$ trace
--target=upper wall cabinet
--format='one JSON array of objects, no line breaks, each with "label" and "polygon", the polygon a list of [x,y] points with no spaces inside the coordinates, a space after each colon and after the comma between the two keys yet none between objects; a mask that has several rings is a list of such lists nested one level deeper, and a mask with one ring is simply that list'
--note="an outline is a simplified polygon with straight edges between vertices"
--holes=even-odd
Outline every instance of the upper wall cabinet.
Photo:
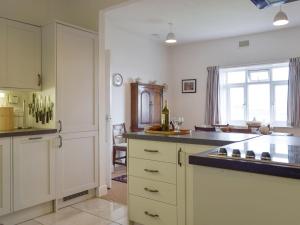
[{"label": "upper wall cabinet", "polygon": [[98,98],[97,85],[98,79],[97,66],[98,54],[97,43],[98,39],[96,34],[58,24],[57,27],[57,112],[57,116],[60,121],[62,130],[63,133],[70,132],[93,131],[98,129],[98,109],[97,105]]},{"label": "upper wall cabinet", "polygon": [[6,33],[2,32],[6,30],[6,25],[5,20],[0,18],[0,86],[2,87],[4,85],[4,81],[6,81],[6,62],[5,45],[6,35],[4,34]]},{"label": "upper wall cabinet", "polygon": [[0,78],[0,88],[17,88],[37,90],[41,90],[41,31],[40,27],[30,25],[9,20],[1,19],[0,22],[0,51],[1,49],[0,57],[1,61]]}]

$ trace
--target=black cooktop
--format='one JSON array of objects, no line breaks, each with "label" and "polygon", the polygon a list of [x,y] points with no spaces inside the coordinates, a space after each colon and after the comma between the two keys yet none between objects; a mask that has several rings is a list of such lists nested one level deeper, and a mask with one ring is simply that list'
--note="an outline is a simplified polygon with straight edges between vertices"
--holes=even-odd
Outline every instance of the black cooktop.
[{"label": "black cooktop", "polygon": [[189,160],[190,164],[207,166],[228,169],[266,174],[300,179],[300,137],[278,136],[271,136],[267,135],[256,138],[220,147],[209,151],[190,156]]},{"label": "black cooktop", "polygon": [[258,138],[257,140],[245,141],[246,142],[237,143],[222,147],[214,150],[208,153],[208,156],[215,157],[221,157],[230,159],[235,160],[250,160],[258,161],[266,163],[272,163],[285,164],[292,165],[300,167],[300,145],[291,145],[285,142],[279,143],[270,143],[263,138]]}]

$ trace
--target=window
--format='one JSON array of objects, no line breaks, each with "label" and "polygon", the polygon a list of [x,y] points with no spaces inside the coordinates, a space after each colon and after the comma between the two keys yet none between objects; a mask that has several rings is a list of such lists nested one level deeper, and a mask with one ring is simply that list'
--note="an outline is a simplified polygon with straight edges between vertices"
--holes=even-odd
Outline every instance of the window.
[{"label": "window", "polygon": [[282,63],[280,64],[265,65],[240,68],[221,69],[220,74],[220,85],[221,120],[224,124],[228,123],[238,125],[245,125],[245,121],[249,121],[254,119],[266,123],[270,123],[275,126],[287,126],[287,106],[288,84],[288,80],[289,70],[288,63]]}]

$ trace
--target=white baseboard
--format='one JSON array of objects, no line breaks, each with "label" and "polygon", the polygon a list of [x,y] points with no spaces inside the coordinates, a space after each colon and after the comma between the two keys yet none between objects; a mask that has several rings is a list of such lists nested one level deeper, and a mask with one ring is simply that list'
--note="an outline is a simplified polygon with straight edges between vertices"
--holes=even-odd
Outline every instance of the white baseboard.
[{"label": "white baseboard", "polygon": [[29,208],[19,211],[0,217],[0,224],[7,225],[12,225],[17,224],[36,218],[50,213],[53,212],[53,203],[52,201],[50,202],[44,203],[40,205]]},{"label": "white baseboard", "polygon": [[106,195],[107,195],[108,191],[107,192],[108,186],[107,185],[103,185],[99,187],[96,189],[96,196],[99,197]]}]

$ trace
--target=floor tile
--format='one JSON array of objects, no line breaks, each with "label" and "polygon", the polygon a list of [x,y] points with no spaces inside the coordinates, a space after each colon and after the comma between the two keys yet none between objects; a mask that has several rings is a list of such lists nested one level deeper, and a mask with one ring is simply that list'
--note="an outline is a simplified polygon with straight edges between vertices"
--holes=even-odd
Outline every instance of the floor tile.
[{"label": "floor tile", "polygon": [[38,222],[33,220],[28,221],[17,225],[40,225],[42,224]]},{"label": "floor tile", "polygon": [[129,225],[129,222],[127,217],[125,217],[123,218],[116,221],[116,222],[122,225]]},{"label": "floor tile", "polygon": [[71,207],[73,207],[89,213],[106,219],[115,222],[122,218],[127,217],[127,207],[123,205],[116,203],[97,198],[96,198],[80,203],[76,204]]},{"label": "floor tile", "polygon": [[81,211],[81,210],[76,209],[71,207],[67,207],[58,211],[57,213],[53,213],[36,219],[35,220],[43,224],[44,225],[118,225],[112,222],[98,217]]}]

